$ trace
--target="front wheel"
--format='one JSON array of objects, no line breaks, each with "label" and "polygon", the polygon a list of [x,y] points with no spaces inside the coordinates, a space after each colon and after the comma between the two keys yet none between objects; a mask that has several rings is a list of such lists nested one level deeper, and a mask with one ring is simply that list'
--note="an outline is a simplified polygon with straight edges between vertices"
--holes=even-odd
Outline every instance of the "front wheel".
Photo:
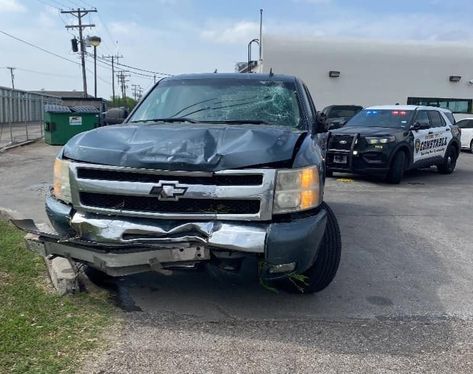
[{"label": "front wheel", "polygon": [[470,144],[470,152],[473,153],[473,139]]},{"label": "front wheel", "polygon": [[389,183],[394,184],[399,184],[401,181],[404,174],[405,168],[406,154],[402,151],[398,151],[400,152],[396,153],[391,164],[391,166],[388,173],[386,177],[386,181]]},{"label": "front wheel", "polygon": [[290,287],[283,287],[289,290],[287,291],[309,294],[321,291],[327,287],[333,280],[337,272],[340,262],[342,245],[341,244],[341,238],[339,226],[335,215],[330,207],[324,202],[321,207],[327,211],[327,221],[324,235],[321,243],[316,261],[307,271],[300,275],[296,275],[284,281]]},{"label": "front wheel", "polygon": [[451,174],[454,170],[455,169],[458,156],[456,150],[453,146],[449,146],[447,149],[443,162],[441,164],[437,165],[438,171],[442,174]]}]

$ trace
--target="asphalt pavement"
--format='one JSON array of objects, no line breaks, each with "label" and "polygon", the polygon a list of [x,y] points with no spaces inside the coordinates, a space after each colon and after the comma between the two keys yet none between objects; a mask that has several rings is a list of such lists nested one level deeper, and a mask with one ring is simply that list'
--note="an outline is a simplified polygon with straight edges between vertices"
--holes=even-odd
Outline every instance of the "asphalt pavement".
[{"label": "asphalt pavement", "polygon": [[[335,281],[324,291],[315,295],[293,295],[282,292],[275,294],[259,286],[252,262],[246,263],[241,274],[226,274],[212,269],[202,272],[177,272],[171,276],[152,273],[117,279],[110,291],[124,310],[122,330],[109,332],[113,343],[107,352],[87,360],[82,372],[123,373],[161,373],[166,372],[219,373],[297,373],[438,372],[473,373],[473,241],[471,231],[473,216],[473,155],[463,152],[453,175],[440,175],[433,169],[411,172],[399,186],[387,185],[376,179],[337,174],[327,181],[325,199],[335,211],[341,226],[343,249],[341,265]],[[52,162],[59,148],[35,144],[0,154],[0,207],[16,210],[16,215],[44,221],[43,197],[52,176]]]}]

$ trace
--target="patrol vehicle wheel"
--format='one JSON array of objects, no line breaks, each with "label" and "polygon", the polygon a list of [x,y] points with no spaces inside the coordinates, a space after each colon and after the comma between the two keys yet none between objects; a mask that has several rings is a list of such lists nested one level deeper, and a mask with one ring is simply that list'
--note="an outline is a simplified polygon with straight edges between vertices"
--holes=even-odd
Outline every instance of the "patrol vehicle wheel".
[{"label": "patrol vehicle wheel", "polygon": [[470,152],[473,153],[473,139],[470,144]]},{"label": "patrol vehicle wheel", "polygon": [[339,226],[335,215],[329,206],[323,202],[322,207],[327,211],[327,222],[325,232],[320,246],[318,256],[313,266],[303,273],[300,280],[295,277],[290,279],[285,279],[282,287],[290,292],[309,294],[321,291],[327,287],[333,280],[337,272],[340,262],[342,245],[341,244],[341,238]]},{"label": "patrol vehicle wheel", "polygon": [[333,171],[329,170],[326,170],[326,177],[333,177]]},{"label": "patrol vehicle wheel", "polygon": [[445,155],[444,160],[442,164],[437,165],[438,171],[442,174],[451,174],[454,170],[456,166],[457,156],[458,158],[457,153],[454,147],[453,146],[449,146]]},{"label": "patrol vehicle wheel", "polygon": [[399,151],[395,155],[388,173],[386,177],[386,181],[389,183],[394,184],[399,184],[401,181],[404,174],[405,168],[406,155],[403,151]]}]

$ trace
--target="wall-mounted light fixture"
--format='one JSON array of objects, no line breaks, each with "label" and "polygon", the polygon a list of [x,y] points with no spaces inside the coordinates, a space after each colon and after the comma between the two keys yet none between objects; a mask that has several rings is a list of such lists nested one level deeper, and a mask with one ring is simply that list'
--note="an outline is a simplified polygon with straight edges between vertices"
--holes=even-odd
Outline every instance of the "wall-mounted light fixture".
[{"label": "wall-mounted light fixture", "polygon": [[462,77],[460,76],[453,76],[453,75],[449,77],[449,81],[451,82],[455,82],[456,83],[460,81]]},{"label": "wall-mounted light fixture", "polygon": [[332,78],[339,78],[340,76],[340,71],[329,71],[329,77]]}]

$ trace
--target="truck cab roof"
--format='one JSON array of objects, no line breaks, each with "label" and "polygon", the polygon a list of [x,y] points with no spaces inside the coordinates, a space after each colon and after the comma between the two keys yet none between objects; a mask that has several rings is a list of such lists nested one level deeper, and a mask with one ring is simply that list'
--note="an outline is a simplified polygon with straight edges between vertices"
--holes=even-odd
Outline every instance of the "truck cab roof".
[{"label": "truck cab roof", "polygon": [[298,79],[294,76],[281,74],[277,74],[269,75],[271,74],[253,73],[198,73],[194,74],[182,74],[164,78],[166,80],[174,80],[207,79],[225,79],[248,80],[269,80],[287,82],[293,82]]}]

